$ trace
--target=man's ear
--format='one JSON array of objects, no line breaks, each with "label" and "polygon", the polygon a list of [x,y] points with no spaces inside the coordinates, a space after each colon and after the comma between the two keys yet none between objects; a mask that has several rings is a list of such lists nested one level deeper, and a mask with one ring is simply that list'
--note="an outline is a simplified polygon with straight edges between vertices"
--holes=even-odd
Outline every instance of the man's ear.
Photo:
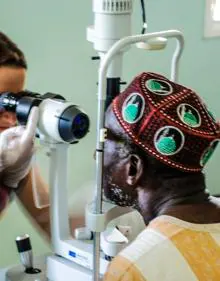
[{"label": "man's ear", "polygon": [[129,157],[129,159],[127,165],[127,176],[126,180],[127,184],[132,185],[136,185],[141,176],[142,176],[143,172],[143,162],[141,158],[137,155],[135,154],[131,154]]}]

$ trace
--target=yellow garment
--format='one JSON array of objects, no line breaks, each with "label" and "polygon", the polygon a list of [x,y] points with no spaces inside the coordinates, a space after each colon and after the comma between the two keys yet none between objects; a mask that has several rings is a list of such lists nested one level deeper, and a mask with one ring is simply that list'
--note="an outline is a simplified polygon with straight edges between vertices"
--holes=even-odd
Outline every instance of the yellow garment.
[{"label": "yellow garment", "polygon": [[104,278],[104,281],[199,281],[220,281],[220,223],[216,224],[193,224],[168,216],[160,216],[152,221],[146,229],[138,235],[137,239],[125,249],[112,261]]}]

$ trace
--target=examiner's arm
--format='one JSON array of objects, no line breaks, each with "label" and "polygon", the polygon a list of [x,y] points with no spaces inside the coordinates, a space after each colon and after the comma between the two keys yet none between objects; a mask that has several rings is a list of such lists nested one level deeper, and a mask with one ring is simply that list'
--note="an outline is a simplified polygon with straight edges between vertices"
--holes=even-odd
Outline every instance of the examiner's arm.
[{"label": "examiner's arm", "polygon": [[[44,232],[50,240],[50,209],[51,208],[47,207],[40,209],[35,206],[32,185],[32,176],[30,172],[25,179],[20,182],[19,187],[16,193],[19,200],[21,204],[30,216],[35,224]],[[41,193],[41,198],[45,198],[45,205],[49,200],[49,196],[48,192],[49,188],[40,174],[39,170],[35,166],[35,177],[37,190]],[[84,216],[74,216],[72,213],[69,220],[70,224],[71,232],[73,233],[75,228],[79,227],[84,225]]]}]

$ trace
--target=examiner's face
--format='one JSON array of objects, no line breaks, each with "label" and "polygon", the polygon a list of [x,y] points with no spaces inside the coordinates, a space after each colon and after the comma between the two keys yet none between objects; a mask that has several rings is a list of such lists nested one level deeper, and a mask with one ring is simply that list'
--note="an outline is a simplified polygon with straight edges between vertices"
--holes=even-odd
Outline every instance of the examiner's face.
[{"label": "examiner's face", "polygon": [[[0,68],[0,93],[11,92],[15,94],[23,90],[24,88],[25,81],[26,75],[26,71],[25,69],[20,67],[3,66],[1,67]],[[6,129],[7,129],[16,125],[16,121],[17,122],[15,113],[3,111],[4,110],[0,110],[0,133]]]}]

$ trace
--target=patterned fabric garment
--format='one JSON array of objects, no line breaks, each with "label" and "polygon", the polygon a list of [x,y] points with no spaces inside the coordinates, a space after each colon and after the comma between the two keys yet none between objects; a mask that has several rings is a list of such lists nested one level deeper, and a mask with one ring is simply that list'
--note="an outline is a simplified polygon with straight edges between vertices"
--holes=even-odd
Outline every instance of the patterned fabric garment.
[{"label": "patterned fabric garment", "polygon": [[151,222],[147,228],[142,233],[138,235],[137,239],[119,254],[112,262],[109,267],[104,279],[106,281],[220,281],[220,223],[216,224],[193,224],[168,216],[160,216]]}]

